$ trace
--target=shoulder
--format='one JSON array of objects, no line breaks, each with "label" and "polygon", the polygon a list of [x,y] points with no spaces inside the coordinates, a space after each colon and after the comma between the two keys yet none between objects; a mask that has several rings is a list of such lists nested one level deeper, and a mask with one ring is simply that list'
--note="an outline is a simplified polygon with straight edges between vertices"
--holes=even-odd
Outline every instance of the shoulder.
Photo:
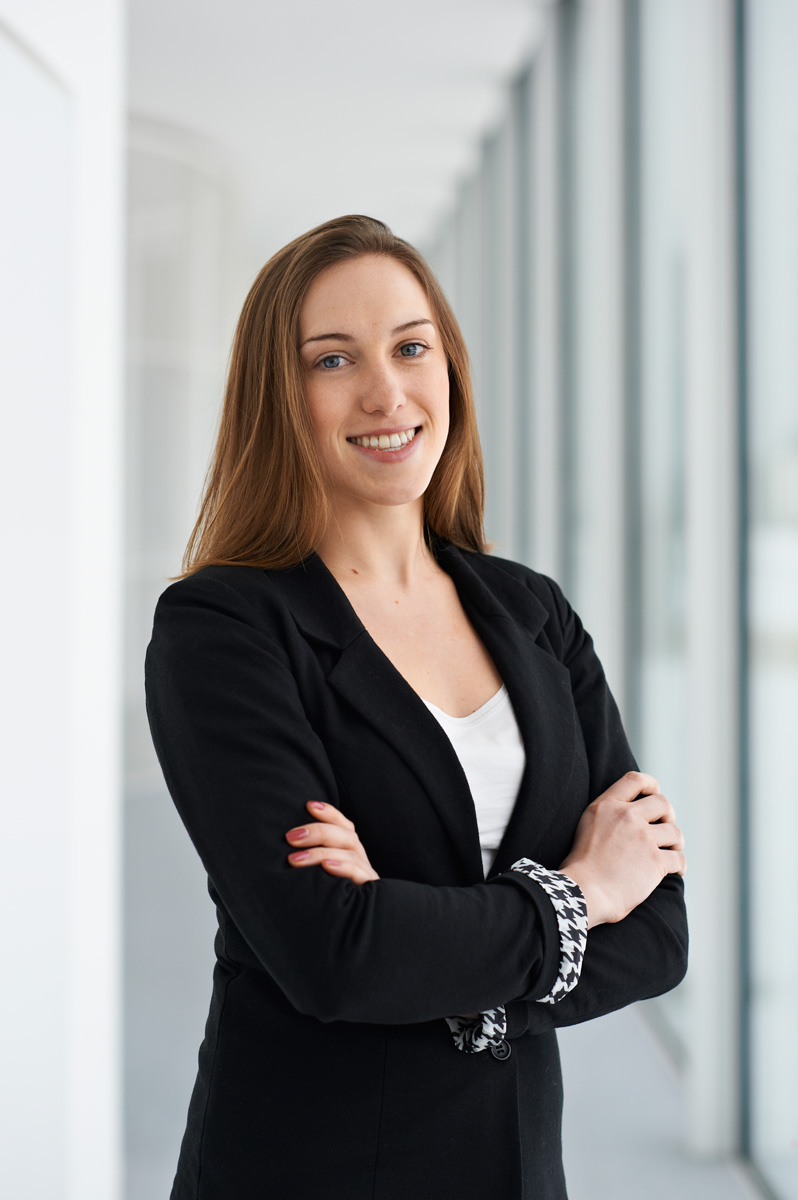
[{"label": "shoulder", "polygon": [[574,615],[558,584],[548,576],[524,564],[498,555],[459,548],[448,542],[440,544],[439,562],[453,577],[462,597],[478,607],[488,619],[505,618],[524,628],[538,643],[540,647],[562,660],[568,649],[574,626]]},{"label": "shoulder", "polygon": [[[554,579],[523,564],[491,554],[477,554],[472,557],[474,567],[497,594],[501,587],[502,604],[515,619],[522,620],[535,635],[539,645],[550,652],[570,670],[573,679],[581,686],[584,680],[603,679],[603,669],[595,651],[592,637]],[[534,623],[523,615],[524,604],[518,602],[517,593],[528,596],[537,609],[538,617]],[[512,590],[517,594],[514,600],[509,599]],[[502,587],[498,580],[506,581]]]},{"label": "shoulder", "polygon": [[569,619],[572,611],[558,583],[549,576],[527,565],[495,554],[473,551],[460,551],[461,556],[473,569],[487,586],[500,595],[505,602],[515,601],[522,604],[531,595],[545,610],[548,622],[561,624]]},{"label": "shoulder", "polygon": [[155,608],[156,622],[171,613],[203,610],[234,615],[257,624],[274,593],[265,576],[269,573],[257,567],[225,565],[208,565],[168,584],[160,594]]},{"label": "shoulder", "polygon": [[234,637],[247,626],[251,633],[287,632],[291,624],[290,615],[271,577],[280,573],[253,566],[215,564],[203,567],[169,584],[158,596],[154,616],[154,632],[193,639],[195,633]]},{"label": "shoulder", "polygon": [[250,625],[261,633],[283,644],[294,641],[298,635],[343,647],[363,632],[363,627],[345,596],[317,554],[313,554],[294,566],[278,569],[238,565],[208,565],[171,584],[160,596],[156,610],[156,622],[168,612],[201,612],[216,624],[222,617],[229,628],[231,619]]},{"label": "shoulder", "polygon": [[508,576],[524,586],[530,591],[549,609],[559,611],[562,604],[567,604],[561,588],[552,578],[522,563],[489,553],[475,553],[474,557],[478,562],[478,568],[487,576],[493,574],[496,578],[500,574]]},{"label": "shoulder", "polygon": [[229,599],[238,595],[244,602],[255,603],[271,590],[266,577],[274,573],[254,566],[226,565],[215,564],[202,567],[170,583],[160,594],[159,603],[182,604],[201,603],[215,597],[223,597],[227,592]]}]

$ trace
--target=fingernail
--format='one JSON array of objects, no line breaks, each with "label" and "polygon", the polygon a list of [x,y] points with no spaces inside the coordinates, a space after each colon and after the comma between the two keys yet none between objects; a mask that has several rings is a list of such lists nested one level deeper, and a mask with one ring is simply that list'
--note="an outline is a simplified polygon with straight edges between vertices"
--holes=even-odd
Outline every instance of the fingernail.
[{"label": "fingernail", "polygon": [[297,840],[301,839],[307,836],[308,832],[307,828],[303,827],[297,827],[297,828],[289,830],[286,836],[288,839]]},{"label": "fingernail", "polygon": [[324,863],[330,865],[342,865],[342,862],[339,860],[331,859],[322,860]]},{"label": "fingernail", "polygon": [[309,807],[315,810],[322,810],[327,806],[322,802],[317,802],[309,802]]},{"label": "fingernail", "polygon": [[289,859],[295,862],[308,858],[310,853],[309,851],[303,851],[289,854]]}]

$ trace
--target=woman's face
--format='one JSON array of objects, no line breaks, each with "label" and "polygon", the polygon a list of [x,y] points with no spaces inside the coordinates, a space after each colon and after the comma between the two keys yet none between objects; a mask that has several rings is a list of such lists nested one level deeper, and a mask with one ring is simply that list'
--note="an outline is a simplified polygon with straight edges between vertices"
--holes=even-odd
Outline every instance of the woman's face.
[{"label": "woman's face", "polygon": [[424,494],[443,451],[449,428],[449,391],[448,364],[434,316],[422,286],[409,269],[391,257],[368,255],[329,268],[316,277],[307,294],[300,313],[300,348],[308,408],[332,491],[333,502],[345,505],[403,505],[417,502]]}]

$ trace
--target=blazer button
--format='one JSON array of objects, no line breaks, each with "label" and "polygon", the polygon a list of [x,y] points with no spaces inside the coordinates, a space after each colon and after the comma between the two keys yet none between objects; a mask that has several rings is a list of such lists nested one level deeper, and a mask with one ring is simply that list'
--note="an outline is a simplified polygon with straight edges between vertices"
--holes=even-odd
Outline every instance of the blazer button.
[{"label": "blazer button", "polygon": [[491,1054],[498,1060],[504,1060],[508,1058],[512,1052],[512,1048],[509,1042],[505,1038],[496,1046],[491,1046]]}]

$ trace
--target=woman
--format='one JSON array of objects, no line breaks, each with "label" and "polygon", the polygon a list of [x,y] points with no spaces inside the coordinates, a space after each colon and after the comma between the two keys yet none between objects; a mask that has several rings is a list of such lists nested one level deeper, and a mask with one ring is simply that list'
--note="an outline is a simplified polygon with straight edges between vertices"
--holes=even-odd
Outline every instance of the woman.
[{"label": "woman", "polygon": [[296,239],[266,263],[249,293],[237,328],[214,465],[181,576],[160,595],[146,661],[146,710],[167,785],[205,868],[219,920],[212,998],[172,1200],[261,1200],[270,1197],[364,1200],[559,1200],[566,1196],[560,1141],[562,1090],[555,1027],[586,1020],[675,987],[686,970],[683,838],[655,779],[638,772],[591,641],[553,580],[484,552],[482,471],[466,353],[454,316],[424,260],[378,221],[353,215],[329,222]]}]

